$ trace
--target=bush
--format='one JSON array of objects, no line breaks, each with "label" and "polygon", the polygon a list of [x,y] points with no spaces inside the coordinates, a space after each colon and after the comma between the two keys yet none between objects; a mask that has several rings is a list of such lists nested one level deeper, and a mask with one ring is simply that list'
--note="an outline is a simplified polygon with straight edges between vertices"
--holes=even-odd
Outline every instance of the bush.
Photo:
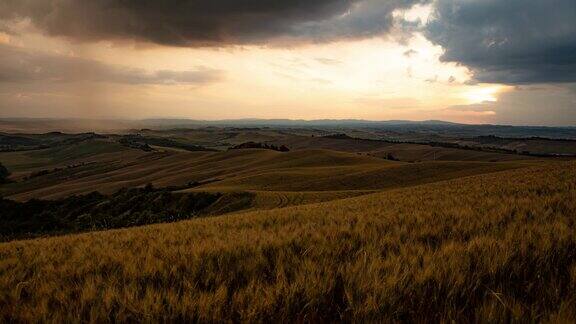
[{"label": "bush", "polygon": [[386,158],[388,160],[395,161],[399,161],[399,159],[395,157],[392,153],[387,153]]},{"label": "bush", "polygon": [[0,183],[4,183],[8,181],[8,178],[10,174],[9,170],[1,163],[0,164]]},{"label": "bush", "polygon": [[222,195],[217,193],[172,193],[163,189],[156,189],[149,183],[145,188],[123,189],[111,195],[104,195],[97,192],[50,201],[34,199],[26,202],[18,202],[6,199],[0,198],[0,210],[4,211],[0,216],[0,241],[44,235],[53,235],[102,229],[118,228],[173,221],[195,217],[201,214]]},{"label": "bush", "polygon": [[277,151],[282,152],[287,152],[291,150],[286,146],[284,145],[279,146],[272,144],[261,143],[250,141],[251,142],[246,142],[229,148],[229,150],[246,149],[265,149]]}]

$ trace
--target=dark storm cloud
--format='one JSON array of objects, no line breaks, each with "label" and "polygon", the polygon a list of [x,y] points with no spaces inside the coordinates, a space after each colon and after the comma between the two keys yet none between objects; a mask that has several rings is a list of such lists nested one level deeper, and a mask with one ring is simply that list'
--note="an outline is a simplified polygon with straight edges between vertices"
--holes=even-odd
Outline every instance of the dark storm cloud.
[{"label": "dark storm cloud", "polygon": [[186,46],[217,46],[233,44],[248,44],[269,43],[274,40],[308,41],[328,41],[344,38],[367,37],[384,33],[390,30],[394,20],[392,12],[397,9],[408,8],[417,3],[424,3],[429,0],[206,0],[5,0],[0,1],[0,19],[10,20],[26,18],[45,33],[55,36],[64,36],[72,39],[84,41],[123,39],[141,40],[165,45]]},{"label": "dark storm cloud", "polygon": [[201,67],[191,71],[176,71],[162,70],[148,73],[144,70],[105,64],[98,61],[62,55],[56,55],[31,51],[7,45],[0,45],[0,83],[19,83],[48,81],[53,82],[103,82],[127,84],[180,84],[199,85],[218,81],[223,77],[221,71]]},{"label": "dark storm cloud", "polygon": [[461,63],[473,70],[476,81],[516,84],[576,82],[576,0],[484,0],[480,1],[462,0],[437,0],[434,16],[426,28],[426,36],[433,42],[442,46],[446,50],[441,60]]}]

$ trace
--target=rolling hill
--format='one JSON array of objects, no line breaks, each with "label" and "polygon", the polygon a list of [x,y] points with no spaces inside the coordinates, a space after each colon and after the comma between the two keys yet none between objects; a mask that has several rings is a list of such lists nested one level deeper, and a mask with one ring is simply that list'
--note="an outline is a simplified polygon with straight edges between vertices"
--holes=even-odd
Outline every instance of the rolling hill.
[{"label": "rolling hill", "polygon": [[[505,322],[526,321],[561,322],[576,319],[576,225],[576,164],[572,162],[549,162],[536,166],[437,182],[322,203],[199,219],[174,223],[0,244],[0,318],[4,321],[131,321],[248,321],[407,321]],[[243,157],[255,167],[264,160],[283,159],[268,153],[253,152],[259,159]],[[207,155],[200,160],[209,161],[220,157]]]},{"label": "rolling hill", "polygon": [[282,143],[293,149],[327,149],[346,152],[360,152],[374,156],[385,157],[389,154],[402,161],[407,161],[411,162],[420,161],[465,161],[498,162],[507,161],[528,160],[533,158],[527,156],[490,152],[470,150],[442,147],[422,144],[404,143],[397,143],[357,138],[340,138],[301,136],[290,136],[272,142],[277,144]]},{"label": "rolling hill", "polygon": [[11,199],[26,200],[33,198],[52,199],[95,191],[111,193],[125,187],[143,186],[150,183],[157,187],[186,187],[193,191],[229,192],[248,191],[312,192],[323,191],[349,191],[352,197],[360,191],[389,189],[483,173],[523,167],[532,163],[519,161],[502,163],[443,161],[415,163],[398,162],[361,154],[318,149],[308,149],[286,152],[258,149],[248,149],[213,152],[202,151],[194,152],[167,149],[150,152],[127,148],[116,143],[102,140],[94,140],[66,146],[62,148],[22,152],[1,153],[0,157],[5,165],[19,176],[18,181],[1,187],[0,193]]}]

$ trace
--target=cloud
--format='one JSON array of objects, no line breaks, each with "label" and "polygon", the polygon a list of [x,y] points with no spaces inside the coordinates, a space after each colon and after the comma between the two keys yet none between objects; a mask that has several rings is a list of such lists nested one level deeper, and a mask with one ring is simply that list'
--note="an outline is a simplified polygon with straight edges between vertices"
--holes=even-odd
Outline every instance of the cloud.
[{"label": "cloud", "polygon": [[307,42],[330,41],[345,38],[362,38],[388,33],[394,22],[393,12],[398,9],[407,9],[416,4],[429,2],[429,0],[285,0],[278,1],[262,0],[92,0],[3,0],[0,4],[0,19],[9,20],[28,19],[38,28],[51,36],[61,36],[80,41],[90,41],[128,39],[177,46],[218,46],[234,44],[268,44],[275,41],[296,41]]},{"label": "cloud", "polygon": [[403,54],[403,56],[410,58],[411,57],[418,54],[418,51],[417,51],[413,49],[408,49],[410,50],[406,50]]},{"label": "cloud", "polygon": [[470,68],[474,74],[474,81],[479,82],[517,84],[574,82],[576,77],[576,0],[485,0],[481,1],[461,0],[437,0],[432,18],[425,28],[425,36],[434,43],[442,46],[446,50],[441,60],[463,64]]},{"label": "cloud", "polygon": [[355,99],[354,102],[358,104],[377,107],[385,109],[396,109],[405,110],[420,109],[422,106],[422,102],[414,98],[406,97],[392,98],[372,97],[369,96],[365,97],[360,97]]},{"label": "cloud", "polygon": [[77,82],[102,82],[137,85],[142,84],[176,84],[199,85],[216,82],[223,78],[223,71],[202,67],[189,71],[178,71],[162,70],[151,72],[138,69],[106,64],[98,61],[76,57],[36,52],[8,45],[0,44],[0,83],[11,83],[48,82],[58,83]]},{"label": "cloud", "polygon": [[485,112],[492,111],[497,108],[497,103],[489,101],[485,101],[481,103],[470,104],[466,105],[456,105],[445,108],[448,110],[464,112],[476,112],[480,113]]},{"label": "cloud", "polygon": [[315,59],[317,62],[325,65],[333,66],[342,64],[342,61],[336,59],[321,57],[319,57]]},{"label": "cloud", "polygon": [[489,118],[484,121],[499,124],[530,125],[540,125],[563,126],[576,124],[576,83],[565,84],[543,85],[537,87],[531,86],[527,86],[515,87],[514,90],[501,93],[498,97],[498,101],[489,101],[468,105],[459,105],[446,108],[446,111],[451,114],[460,112],[482,114]]}]

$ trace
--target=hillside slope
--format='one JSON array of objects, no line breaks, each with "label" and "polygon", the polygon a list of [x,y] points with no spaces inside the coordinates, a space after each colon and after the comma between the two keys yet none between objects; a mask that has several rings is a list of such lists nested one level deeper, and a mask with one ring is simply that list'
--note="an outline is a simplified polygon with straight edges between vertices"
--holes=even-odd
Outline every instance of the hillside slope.
[{"label": "hillside slope", "polygon": [[567,162],[452,180],[324,203],[129,229],[0,244],[0,318],[4,321],[108,321],[336,321],[340,320],[405,321],[524,321],[568,321],[576,319],[576,163]]},{"label": "hillside slope", "polygon": [[[136,187],[152,183],[155,187],[186,186],[191,183],[194,191],[331,191],[354,190],[377,190],[394,188],[526,166],[530,163],[521,161],[500,163],[480,162],[426,162],[414,164],[390,161],[379,158],[351,153],[326,150],[300,150],[283,153],[270,150],[254,149],[233,150],[222,152],[188,152],[171,150],[152,152],[144,152],[133,149],[107,152],[117,147],[105,148],[99,146],[93,148],[97,153],[87,158],[85,146],[63,151],[62,155],[70,151],[82,159],[70,160],[69,164],[81,163],[71,168],[60,164],[51,165],[48,174],[1,186],[0,193],[9,198],[22,201],[34,198],[53,199],[95,191],[111,193],[125,187]],[[46,156],[41,152],[35,152],[33,157]]]},{"label": "hillside slope", "polygon": [[509,154],[452,148],[420,144],[402,143],[396,143],[355,138],[335,138],[316,136],[317,137],[303,136],[290,136],[272,142],[276,144],[282,144],[286,145],[292,149],[327,149],[348,152],[361,152],[368,153],[372,155],[384,157],[388,154],[392,154],[394,157],[403,161],[472,161],[495,162],[507,161],[530,160],[532,157],[514,154]]},{"label": "hillside slope", "polygon": [[96,161],[120,159],[133,159],[143,155],[144,152],[137,150],[131,150],[117,143],[103,140],[88,140],[77,143],[72,143],[44,149],[0,153],[0,161],[16,174],[24,173],[32,171],[36,171],[43,168],[50,168],[66,166],[84,161]]},{"label": "hillside slope", "polygon": [[202,186],[193,190],[214,190],[218,191],[235,190],[290,191],[334,191],[357,190],[381,190],[421,184],[455,178],[516,168],[525,167],[527,164],[517,163],[460,162],[391,163],[380,163],[324,167],[299,167],[258,170],[247,175],[241,174]]}]

